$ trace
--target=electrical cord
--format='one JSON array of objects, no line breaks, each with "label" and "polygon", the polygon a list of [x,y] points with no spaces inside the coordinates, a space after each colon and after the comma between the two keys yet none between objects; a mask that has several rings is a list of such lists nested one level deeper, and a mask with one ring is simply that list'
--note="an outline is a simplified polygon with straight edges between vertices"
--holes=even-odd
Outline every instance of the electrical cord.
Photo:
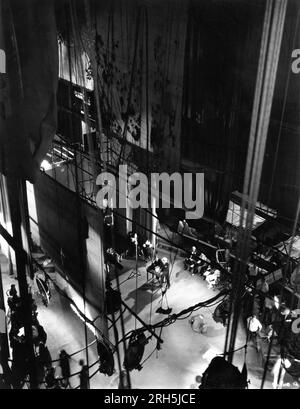
[{"label": "electrical cord", "polygon": [[[214,297],[208,300],[196,304],[183,310],[176,314],[173,314],[155,324],[150,325],[139,328],[139,331],[145,331],[149,328],[153,329],[165,327],[170,325],[176,322],[179,318],[188,313],[196,311],[201,308],[208,306],[212,303],[213,303],[217,300],[225,295],[227,295],[230,293],[227,291],[223,291]],[[134,330],[132,330],[125,335],[126,339],[129,339]]]}]

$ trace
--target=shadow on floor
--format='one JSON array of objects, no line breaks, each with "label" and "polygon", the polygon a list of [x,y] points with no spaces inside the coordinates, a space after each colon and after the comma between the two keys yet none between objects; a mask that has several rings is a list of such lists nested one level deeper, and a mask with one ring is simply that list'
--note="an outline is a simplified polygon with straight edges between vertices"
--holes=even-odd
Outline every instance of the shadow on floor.
[{"label": "shadow on floor", "polygon": [[[153,293],[147,289],[148,283],[144,284],[140,287],[130,292],[125,299],[125,301],[133,300],[133,304],[130,308],[137,314],[138,314],[146,307],[155,301],[161,297],[161,294],[159,290],[153,291]],[[127,316],[124,321],[126,322],[131,319],[131,316]]]}]

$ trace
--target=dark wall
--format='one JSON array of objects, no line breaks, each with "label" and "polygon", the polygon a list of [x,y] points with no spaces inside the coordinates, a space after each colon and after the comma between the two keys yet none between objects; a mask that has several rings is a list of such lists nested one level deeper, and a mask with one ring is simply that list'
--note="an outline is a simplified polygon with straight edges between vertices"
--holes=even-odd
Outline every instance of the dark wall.
[{"label": "dark wall", "polygon": [[[85,284],[86,298],[95,308],[101,310],[103,306],[104,277],[104,270],[102,242],[103,230],[102,215],[100,211],[80,200],[80,204],[75,194],[58,183],[41,171],[34,186],[35,202],[29,196],[30,217],[37,223],[41,246],[44,250],[58,265],[62,267],[68,279],[77,291],[83,295],[83,288]],[[81,259],[80,240],[80,235],[84,238],[81,242],[83,254],[83,259]],[[79,204],[81,208],[81,217],[78,208]],[[79,217],[81,225],[79,226]]]},{"label": "dark wall", "polygon": [[235,1],[202,1],[193,1],[190,8],[185,61],[183,125],[182,130],[182,157],[196,161],[204,166],[229,173],[235,178],[234,183],[239,184],[246,154],[257,68],[258,64],[262,22],[264,13],[264,1],[251,3]]},{"label": "dark wall", "polygon": [[[186,45],[182,134],[182,158],[200,164],[207,177],[214,172],[222,181],[221,195],[225,198],[227,193],[236,190],[242,192],[251,120],[252,110],[262,33],[262,26],[266,1],[201,1],[191,1]],[[259,197],[259,201],[277,210],[281,218],[287,220],[295,217],[300,191],[300,140],[299,136],[300,124],[300,74],[291,73],[292,55],[293,49],[300,48],[299,16],[300,4],[298,0],[290,0],[288,4],[270,123],[267,140]]]}]

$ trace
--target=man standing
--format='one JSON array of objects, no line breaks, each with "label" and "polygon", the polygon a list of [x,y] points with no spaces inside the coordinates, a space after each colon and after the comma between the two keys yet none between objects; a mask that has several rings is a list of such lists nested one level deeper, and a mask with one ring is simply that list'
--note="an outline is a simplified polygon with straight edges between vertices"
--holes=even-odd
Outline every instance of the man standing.
[{"label": "man standing", "polygon": [[262,325],[258,319],[255,315],[251,315],[253,316],[248,317],[247,322],[248,338],[249,342],[251,340],[253,341],[257,351],[258,353],[259,351],[257,340],[257,336],[258,334],[262,329]]}]

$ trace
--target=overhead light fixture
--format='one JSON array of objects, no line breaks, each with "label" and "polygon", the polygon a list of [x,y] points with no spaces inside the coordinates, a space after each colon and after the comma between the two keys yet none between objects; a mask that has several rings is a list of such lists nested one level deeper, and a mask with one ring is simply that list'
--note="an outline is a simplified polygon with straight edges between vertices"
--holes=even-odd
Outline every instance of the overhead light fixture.
[{"label": "overhead light fixture", "polygon": [[43,160],[40,166],[41,169],[45,171],[51,170],[52,169],[52,165],[45,159],[46,160]]}]

